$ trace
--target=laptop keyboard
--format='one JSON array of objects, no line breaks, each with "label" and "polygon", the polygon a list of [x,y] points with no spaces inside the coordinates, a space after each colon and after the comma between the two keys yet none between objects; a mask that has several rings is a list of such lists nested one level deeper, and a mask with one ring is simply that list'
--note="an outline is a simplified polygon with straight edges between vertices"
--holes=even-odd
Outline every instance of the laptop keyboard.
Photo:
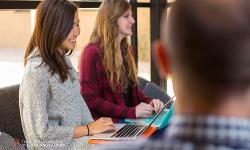
[{"label": "laptop keyboard", "polygon": [[130,124],[126,124],[128,125],[125,125],[120,129],[114,133],[111,137],[133,137],[140,136],[145,130],[148,125],[131,124]]}]

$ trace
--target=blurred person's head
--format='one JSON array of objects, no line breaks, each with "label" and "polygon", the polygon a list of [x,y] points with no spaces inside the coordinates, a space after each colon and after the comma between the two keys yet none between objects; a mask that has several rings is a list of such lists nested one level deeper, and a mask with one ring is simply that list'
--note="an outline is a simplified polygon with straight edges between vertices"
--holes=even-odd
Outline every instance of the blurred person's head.
[{"label": "blurred person's head", "polygon": [[[98,12],[95,24],[94,29],[90,38],[90,42],[94,43],[98,42],[103,49],[104,57],[103,62],[109,79],[112,87],[115,87],[117,84],[128,85],[131,80],[133,86],[137,84],[137,72],[135,64],[133,59],[131,47],[128,41],[127,36],[132,36],[132,25],[134,24],[134,20],[132,16],[131,6],[127,0],[103,0],[98,11]],[[127,66],[127,74],[126,76],[125,66]],[[122,65],[124,61],[125,65]],[[126,78],[129,77],[129,79]]]},{"label": "blurred person's head", "polygon": [[26,64],[29,58],[29,56],[35,48],[37,48],[42,59],[42,63],[43,63],[49,66],[49,70],[52,74],[56,73],[59,74],[61,81],[65,81],[68,77],[68,66],[64,58],[64,54],[68,53],[70,54],[75,47],[76,43],[76,38],[80,33],[78,13],[78,7],[73,3],[69,1],[65,0],[44,0],[38,5],[37,10],[35,22],[35,28],[26,50],[24,60],[24,64]]},{"label": "blurred person's head", "polygon": [[[216,105],[221,104],[226,106],[230,104],[241,103],[249,106],[249,101],[243,101],[250,98],[249,92],[250,88],[250,4],[248,0],[176,0],[171,12],[168,24],[162,23],[162,34],[161,38],[163,44],[159,44],[157,54],[161,58],[159,62],[165,72],[172,74],[173,78],[175,91],[177,98],[177,104],[184,110],[192,112],[194,108],[205,113],[211,111],[209,106],[208,108],[198,106],[206,106],[213,105],[216,110]],[[189,108],[189,104],[192,105],[195,103],[201,103],[197,105]]]}]

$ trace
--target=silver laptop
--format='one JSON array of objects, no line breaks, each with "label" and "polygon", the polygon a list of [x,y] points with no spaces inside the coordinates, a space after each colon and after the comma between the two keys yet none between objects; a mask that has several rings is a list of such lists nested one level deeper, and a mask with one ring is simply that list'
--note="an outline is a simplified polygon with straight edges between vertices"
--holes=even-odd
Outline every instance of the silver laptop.
[{"label": "silver laptop", "polygon": [[174,102],[174,100],[175,96],[171,98],[170,99],[170,100],[164,104],[164,105],[161,109],[155,116],[149,124],[140,124],[136,123],[132,124],[118,124],[120,123],[115,124],[117,129],[116,131],[107,133],[102,133],[96,134],[90,137],[90,139],[109,140],[132,140],[140,136],[150,127],[165,108],[170,104]]}]

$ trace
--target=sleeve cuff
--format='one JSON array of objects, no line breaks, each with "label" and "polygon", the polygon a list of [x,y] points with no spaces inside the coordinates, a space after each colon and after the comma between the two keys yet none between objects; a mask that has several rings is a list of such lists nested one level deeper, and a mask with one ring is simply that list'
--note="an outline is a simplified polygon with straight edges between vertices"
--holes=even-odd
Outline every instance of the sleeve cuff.
[{"label": "sleeve cuff", "polygon": [[135,109],[137,108],[133,107],[131,109],[130,107],[127,114],[127,118],[136,119]]}]

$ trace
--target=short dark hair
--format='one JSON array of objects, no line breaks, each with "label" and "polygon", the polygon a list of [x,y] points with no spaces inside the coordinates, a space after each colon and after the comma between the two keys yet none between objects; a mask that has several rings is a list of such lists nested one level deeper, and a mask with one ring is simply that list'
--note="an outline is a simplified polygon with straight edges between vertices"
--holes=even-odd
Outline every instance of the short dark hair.
[{"label": "short dark hair", "polygon": [[248,0],[230,0],[226,1],[216,0],[176,0],[171,13],[168,39],[172,46],[169,47],[174,66],[173,68],[179,69],[183,74],[184,79],[199,92],[207,93],[205,92],[227,94],[227,92],[243,92],[250,87],[250,8],[250,4]]},{"label": "short dark hair", "polygon": [[58,49],[62,44],[64,40],[65,40],[72,29],[74,20],[75,14],[78,8],[74,3],[67,0],[45,0],[38,4],[36,17],[35,28],[26,50],[24,58],[24,64],[26,64],[28,60],[28,57],[36,46],[39,50],[40,55],[42,58],[42,63],[43,63],[49,66],[49,70],[52,74],[56,73],[59,74],[61,81],[65,81],[68,77],[68,72],[69,68],[63,57],[59,54]]}]

